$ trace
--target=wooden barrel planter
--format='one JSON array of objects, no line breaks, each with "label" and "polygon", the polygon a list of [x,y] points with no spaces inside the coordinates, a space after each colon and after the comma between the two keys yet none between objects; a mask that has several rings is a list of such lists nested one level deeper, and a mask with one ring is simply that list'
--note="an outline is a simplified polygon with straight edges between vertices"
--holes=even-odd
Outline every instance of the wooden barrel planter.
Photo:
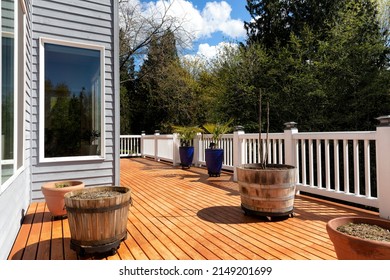
[{"label": "wooden barrel planter", "polygon": [[106,186],[108,187],[93,187],[82,190],[70,192],[65,195],[65,202],[70,230],[71,236],[71,240],[70,247],[80,255],[92,253],[101,253],[108,252],[115,253],[119,247],[121,242],[127,238],[127,222],[129,205],[131,204],[131,188],[123,187]]},{"label": "wooden barrel planter", "polygon": [[246,214],[268,217],[279,217],[284,216],[289,217],[293,215],[293,211],[296,185],[296,170],[295,166],[275,164],[268,164],[265,169],[261,169],[259,165],[255,164],[246,164],[237,168],[237,177],[241,198],[241,206],[245,213]]}]

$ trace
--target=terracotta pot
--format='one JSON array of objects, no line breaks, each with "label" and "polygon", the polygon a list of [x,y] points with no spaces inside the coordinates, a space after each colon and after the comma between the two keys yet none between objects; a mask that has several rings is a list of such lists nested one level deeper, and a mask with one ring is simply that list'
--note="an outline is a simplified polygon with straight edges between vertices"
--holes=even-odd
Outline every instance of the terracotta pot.
[{"label": "terracotta pot", "polygon": [[292,216],[294,204],[296,184],[296,169],[294,166],[278,164],[268,164],[267,168],[263,169],[257,164],[245,164],[237,168],[237,181],[239,185],[239,189],[241,198],[241,206],[245,213],[254,215],[267,217],[288,216]]},{"label": "terracotta pot", "polygon": [[[64,195],[71,191],[79,190],[85,187],[84,183],[80,181],[73,181],[61,181],[49,182],[42,185],[41,190],[45,198],[46,203],[49,210],[54,217],[58,217],[65,216],[67,213],[65,208]],[[58,187],[62,184],[66,184],[70,186]]]},{"label": "terracotta pot", "polygon": [[343,233],[336,229],[340,226],[351,222],[354,223],[363,223],[380,226],[381,227],[390,230],[390,221],[377,218],[370,218],[354,216],[346,217],[334,218],[327,223],[326,228],[331,241],[333,242],[337,257],[340,260],[390,260],[390,242],[369,240],[356,237]]}]

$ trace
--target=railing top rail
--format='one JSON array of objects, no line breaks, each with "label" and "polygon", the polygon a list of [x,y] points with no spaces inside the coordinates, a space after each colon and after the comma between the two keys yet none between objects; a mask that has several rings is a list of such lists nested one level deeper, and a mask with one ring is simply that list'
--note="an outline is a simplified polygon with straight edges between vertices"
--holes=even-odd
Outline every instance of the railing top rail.
[{"label": "railing top rail", "polygon": [[[239,135],[239,139],[258,139],[259,135],[258,133],[252,133],[250,134],[243,134]],[[284,139],[284,133],[269,133],[268,138],[272,140],[273,139]],[[266,139],[267,136],[266,133],[262,133],[262,139]]]},{"label": "railing top rail", "polygon": [[153,134],[151,135],[143,135],[142,137],[145,139],[171,139],[173,138],[173,134],[167,134],[157,135]]},{"label": "railing top rail", "polygon": [[120,138],[141,138],[141,135],[120,135]]},{"label": "railing top rail", "polygon": [[376,132],[374,131],[359,131],[355,132],[302,132],[294,134],[293,133],[293,137],[295,140],[302,139],[310,139],[314,140],[318,139],[325,140],[376,140]]},{"label": "railing top rail", "polygon": [[[223,134],[221,138],[222,139],[233,139],[233,134]],[[206,139],[210,139],[212,138],[212,134],[203,134],[202,137]]]}]

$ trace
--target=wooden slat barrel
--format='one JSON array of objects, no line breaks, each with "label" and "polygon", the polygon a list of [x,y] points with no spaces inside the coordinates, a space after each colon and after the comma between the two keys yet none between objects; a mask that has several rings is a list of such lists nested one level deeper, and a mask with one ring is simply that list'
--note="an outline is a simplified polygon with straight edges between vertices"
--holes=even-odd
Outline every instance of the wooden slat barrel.
[{"label": "wooden slat barrel", "polygon": [[70,230],[71,236],[71,248],[75,250],[80,254],[87,253],[94,253],[110,251],[115,251],[119,246],[121,241],[127,239],[127,225],[128,211],[131,200],[131,190],[127,187],[122,187],[109,186],[105,187],[90,187],[83,190],[70,192],[65,195],[65,202]]},{"label": "wooden slat barrel", "polygon": [[237,168],[237,179],[239,186],[241,198],[241,206],[246,213],[262,216],[287,216],[293,213],[296,183],[296,169],[294,166],[286,165],[273,165],[269,164],[266,169],[260,169],[258,164],[246,164]]}]

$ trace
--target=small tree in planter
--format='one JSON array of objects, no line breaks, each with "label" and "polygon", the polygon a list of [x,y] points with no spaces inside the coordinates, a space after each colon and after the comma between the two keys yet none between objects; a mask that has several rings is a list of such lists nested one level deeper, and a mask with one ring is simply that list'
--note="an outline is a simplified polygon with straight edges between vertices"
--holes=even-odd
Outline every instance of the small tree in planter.
[{"label": "small tree in planter", "polygon": [[209,177],[219,177],[222,168],[224,151],[223,149],[218,148],[218,144],[223,134],[230,132],[232,130],[231,125],[234,119],[231,119],[225,123],[207,123],[203,125],[204,131],[212,135],[212,140],[208,148],[205,149],[205,158],[206,164],[208,171]]},{"label": "small tree in planter", "polygon": [[183,169],[188,169],[192,165],[194,152],[194,147],[192,144],[193,139],[195,138],[197,134],[203,132],[203,131],[200,127],[196,126],[173,126],[174,132],[179,134],[180,142],[179,153],[180,155],[181,165]]},{"label": "small tree in planter", "polygon": [[267,101],[267,125],[265,150],[263,150],[262,136],[262,89],[259,92],[259,128],[258,151],[258,164],[245,164],[237,167],[237,177],[241,198],[241,206],[246,214],[251,214],[270,218],[280,216],[292,216],[295,195],[296,179],[296,167],[284,164],[271,164],[267,163],[268,153],[267,149],[269,140],[268,136],[269,132],[269,104]]}]

